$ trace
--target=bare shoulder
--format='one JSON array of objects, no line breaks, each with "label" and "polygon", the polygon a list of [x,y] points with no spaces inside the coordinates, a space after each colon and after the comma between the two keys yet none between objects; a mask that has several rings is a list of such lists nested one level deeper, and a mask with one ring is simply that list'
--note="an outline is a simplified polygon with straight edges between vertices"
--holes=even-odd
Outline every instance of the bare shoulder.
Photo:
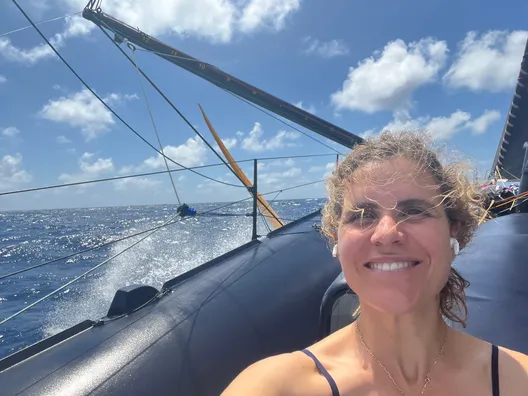
[{"label": "bare shoulder", "polygon": [[509,395],[513,395],[522,394],[519,392],[526,392],[526,388],[528,387],[528,355],[520,352],[501,347],[499,347],[499,362],[500,384],[501,391],[504,391],[504,394]]},{"label": "bare shoulder", "polygon": [[259,361],[249,366],[236,377],[220,396],[237,396],[241,395],[264,396],[285,396],[289,395],[306,394],[298,387],[310,381],[304,381],[310,374],[311,367],[309,361],[303,358],[300,352],[283,354],[270,357]]},{"label": "bare shoulder", "polygon": [[[499,386],[501,395],[512,396],[524,396],[528,387],[528,355],[518,351],[499,346],[498,366],[499,370]],[[457,331],[457,341],[455,345],[458,351],[466,351],[470,359],[464,361],[464,364],[473,364],[476,360],[476,366],[481,367],[483,375],[489,378],[491,367],[491,344],[481,339],[465,333]]]}]

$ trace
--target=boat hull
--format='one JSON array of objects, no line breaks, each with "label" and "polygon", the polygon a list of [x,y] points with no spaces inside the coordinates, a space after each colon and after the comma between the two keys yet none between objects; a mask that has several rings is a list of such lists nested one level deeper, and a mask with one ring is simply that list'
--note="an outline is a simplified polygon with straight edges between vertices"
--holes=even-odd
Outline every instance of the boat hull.
[{"label": "boat hull", "polygon": [[[218,395],[239,372],[255,361],[271,355],[297,350],[318,341],[320,306],[325,291],[339,273],[341,268],[331,255],[326,242],[312,223],[320,221],[319,215],[315,214],[274,232],[263,240],[250,243],[234,252],[218,258],[189,274],[168,282],[170,293],[155,303],[148,305],[132,314],[99,326],[93,326],[16,364],[16,357],[11,357],[10,366],[0,373],[0,387],[3,395],[59,395],[63,396],[100,395]],[[39,352],[36,345],[32,353]]]}]

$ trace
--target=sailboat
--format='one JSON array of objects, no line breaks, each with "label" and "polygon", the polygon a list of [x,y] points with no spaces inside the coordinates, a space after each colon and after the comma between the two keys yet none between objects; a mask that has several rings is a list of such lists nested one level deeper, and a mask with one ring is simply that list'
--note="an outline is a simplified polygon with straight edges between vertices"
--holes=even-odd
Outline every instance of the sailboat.
[{"label": "sailboat", "polygon": [[[149,285],[133,285],[117,290],[106,316],[97,320],[87,320],[0,360],[0,387],[2,395],[184,395],[218,395],[241,370],[259,359],[304,348],[353,321],[352,314],[359,301],[343,279],[339,263],[332,257],[320,228],[320,211],[315,212],[285,225],[258,194],[258,186],[248,182],[246,186],[254,198],[254,208],[261,207],[275,220],[275,229],[262,237],[254,236],[251,241],[165,283],[159,290]],[[515,92],[494,163],[494,168],[522,176],[518,194],[505,203],[519,206],[517,212],[483,221],[475,239],[455,261],[455,266],[472,283],[467,292],[470,317],[465,331],[491,342],[528,353],[528,340],[525,335],[528,324],[527,302],[528,267],[524,259],[524,249],[528,242],[528,212],[523,198],[528,189],[528,168],[522,145],[528,138],[528,42]],[[119,46],[123,44],[141,47],[178,66],[257,106],[268,110],[348,148],[362,142],[361,138],[176,49],[104,13],[96,0],[91,0],[82,15],[94,23]],[[228,164],[236,174],[233,159],[228,158]],[[206,119],[212,134],[212,124]]]}]

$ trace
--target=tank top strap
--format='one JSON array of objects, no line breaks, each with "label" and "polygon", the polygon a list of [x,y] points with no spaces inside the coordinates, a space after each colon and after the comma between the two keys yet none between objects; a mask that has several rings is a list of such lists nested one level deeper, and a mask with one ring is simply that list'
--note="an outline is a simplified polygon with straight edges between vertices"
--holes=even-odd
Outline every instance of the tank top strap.
[{"label": "tank top strap", "polygon": [[492,346],[491,365],[492,387],[492,396],[500,396],[499,380],[498,359],[499,355],[499,351],[498,346],[493,344]]},{"label": "tank top strap", "polygon": [[301,351],[313,360],[316,366],[319,371],[325,378],[328,382],[332,391],[332,396],[340,396],[339,391],[337,385],[335,381],[319,360],[313,353],[306,349],[304,349]]}]

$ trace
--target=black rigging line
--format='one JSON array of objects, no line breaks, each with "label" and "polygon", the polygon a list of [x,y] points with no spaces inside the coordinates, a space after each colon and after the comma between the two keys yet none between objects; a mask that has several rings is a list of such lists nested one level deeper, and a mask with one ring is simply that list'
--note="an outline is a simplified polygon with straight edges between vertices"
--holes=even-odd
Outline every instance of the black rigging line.
[{"label": "black rigging line", "polygon": [[[0,196],[17,194],[22,193],[38,191],[57,188],[68,187],[87,184],[124,179],[147,176],[158,175],[168,173],[165,169],[164,171],[159,171],[130,175],[120,176],[98,179],[53,185],[8,191],[4,192],[0,192]],[[307,158],[328,156],[332,156],[335,154],[315,154],[311,155],[283,156],[257,158],[258,161],[272,160],[296,158]],[[189,167],[189,169],[200,169],[225,165],[222,163],[215,163],[217,164],[201,165],[202,166]],[[237,163],[253,162],[255,159],[247,159],[245,160],[233,161]],[[185,171],[185,169],[172,169],[168,172],[177,172]],[[276,197],[269,203],[271,204]]]},{"label": "black rigging line", "polygon": [[[43,21],[34,24],[37,26],[52,22],[59,20],[64,19],[68,17],[74,16],[82,13],[82,11],[77,12],[69,14]],[[32,28],[31,24],[30,26],[27,26],[10,31],[0,34],[0,37],[2,37],[31,28]]]},{"label": "black rigging line", "polygon": [[[98,25],[101,30],[105,35],[119,50],[140,73],[163,98],[169,105],[202,140],[211,150],[225,165],[235,176],[242,184],[244,184],[242,179],[226,161],[216,151],[208,142],[179,110],[172,102],[144,72],[132,58],[114,41],[102,27]],[[133,44],[127,43],[130,49],[134,51],[136,48]],[[100,20],[100,23],[113,32],[113,30]],[[275,220],[282,224],[281,220],[277,217]],[[259,197],[257,198],[260,203],[264,204]]]},{"label": "black rigging line", "polygon": [[338,154],[343,156],[344,154],[328,145],[322,142],[298,128],[291,124],[283,120],[264,109],[239,96],[234,93],[229,91],[224,88],[220,87],[221,89],[239,99],[258,110],[280,122],[293,129],[297,131],[307,137],[328,148]]},{"label": "black rigging line", "polygon": [[[231,168],[224,158],[217,153],[211,145],[197,130],[192,124],[179,110],[172,102],[159,88],[146,74],[128,54],[114,41],[102,27],[98,25],[98,26],[105,35],[120,51],[129,61],[141,74],[150,84],[162,97],[167,103],[184,121],[201,139],[220,160],[238,177],[238,176]],[[132,50],[136,50],[136,48],[131,42],[126,45]],[[102,22],[108,30],[114,31]]]},{"label": "black rigging line", "polygon": [[98,249],[103,247],[108,246],[121,241],[129,239],[142,234],[168,226],[180,221],[181,220],[175,220],[172,222],[155,227],[136,233],[103,243],[71,254],[29,267],[20,270],[4,275],[0,276],[0,280],[14,276],[27,271],[31,270],[54,263],[60,261],[77,256],[78,255]]},{"label": "black rigging line", "polygon": [[146,144],[159,154],[171,162],[183,168],[210,180],[222,184],[240,188],[246,186],[237,185],[221,181],[202,174],[180,164],[169,157],[166,156],[142,136],[112,109],[79,75],[60,54],[44,35],[18,3],[17,0],[11,0],[15,5],[34,28],[46,43],[69,69],[81,82],[109,111]]},{"label": "black rigging line", "polygon": [[[155,227],[129,235],[95,246],[58,258],[13,272],[2,276],[0,276],[0,280],[7,278],[41,267],[63,260],[113,244],[125,240],[147,233],[151,231],[155,231],[173,224],[181,222],[181,221],[193,217],[184,217],[186,218],[171,221]],[[230,206],[252,199],[254,197],[248,197],[243,199],[225,204],[196,214],[200,216],[207,215],[218,215],[221,213],[214,213],[217,211]],[[262,193],[262,196],[268,195],[283,191],[321,182],[322,180],[316,181],[291,187],[287,189]],[[284,219],[287,221],[296,221],[289,219]],[[265,217],[271,217],[270,215]]]},{"label": "black rigging line", "polygon": [[[272,113],[252,103],[244,98],[239,96],[234,93],[227,90],[224,88],[218,87],[229,94],[251,106],[267,115],[276,120],[282,123],[290,128],[295,130],[307,137],[337,153],[337,154],[344,155],[344,154],[332,147],[310,135],[293,125],[278,117]],[[173,55],[161,53],[156,51],[152,51],[144,49],[137,49],[137,50],[149,53],[163,55],[164,57],[179,58],[191,61],[190,59],[178,56],[179,55]],[[108,29],[116,34],[117,34],[113,29],[103,22],[99,21],[102,24]],[[207,65],[213,68],[213,66],[205,62],[197,60],[196,61]]]}]

